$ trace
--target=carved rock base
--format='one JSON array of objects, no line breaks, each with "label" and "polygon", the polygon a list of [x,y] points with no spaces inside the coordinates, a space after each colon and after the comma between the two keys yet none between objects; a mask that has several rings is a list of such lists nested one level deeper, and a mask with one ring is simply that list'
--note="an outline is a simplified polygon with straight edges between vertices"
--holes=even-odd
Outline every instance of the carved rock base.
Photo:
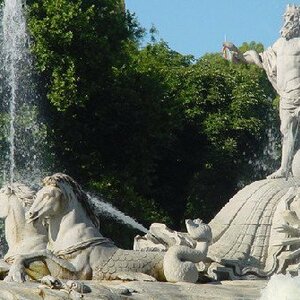
[{"label": "carved rock base", "polygon": [[[160,300],[175,299],[200,299],[204,300],[213,299],[239,299],[250,300],[259,299],[261,291],[266,285],[268,281],[244,281],[231,281],[211,284],[197,284],[179,283],[175,284],[156,282],[120,282],[122,281],[106,282],[86,281],[85,283],[91,288],[92,292],[84,295],[83,299],[91,300],[112,299],[134,299],[139,300],[156,299]],[[0,282],[0,300],[7,300],[14,299],[31,300],[50,299],[52,300],[77,299],[63,291],[55,290],[46,288],[42,288],[36,283],[30,283],[20,284]]]}]

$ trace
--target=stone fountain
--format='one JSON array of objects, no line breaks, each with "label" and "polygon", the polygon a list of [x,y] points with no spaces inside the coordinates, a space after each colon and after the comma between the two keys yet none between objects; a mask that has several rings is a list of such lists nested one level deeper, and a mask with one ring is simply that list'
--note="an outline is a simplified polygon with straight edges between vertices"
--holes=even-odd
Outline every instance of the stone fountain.
[{"label": "stone fountain", "polygon": [[[9,48],[5,48],[10,100],[9,169],[9,184],[0,190],[1,217],[6,219],[6,235],[9,251],[0,263],[0,274],[4,281],[0,283],[0,299],[47,299],[78,299],[83,297],[89,299],[168,299],[173,298],[184,299],[258,299],[262,288],[266,286],[270,277],[275,274],[298,276],[300,252],[300,153],[295,145],[298,136],[300,101],[300,6],[288,5],[285,15],[285,21],[280,37],[273,46],[260,54],[252,50],[242,54],[233,43],[225,42],[224,49],[231,52],[230,60],[235,63],[253,63],[264,69],[270,81],[281,97],[280,110],[282,141],[282,158],[280,168],[266,179],[252,183],[241,190],[231,199],[207,226],[199,219],[186,221],[186,232],[176,232],[159,223],[153,224],[148,231],[138,224],[146,235],[135,237],[134,250],[118,249],[111,240],[102,236],[99,231],[99,216],[97,212],[97,201],[84,192],[78,183],[67,175],[59,173],[44,178],[42,188],[36,193],[24,185],[15,183],[17,164],[15,151],[17,138],[15,126],[17,109],[18,79],[15,75],[20,60],[14,60],[16,53]],[[5,26],[9,25],[10,15],[19,12],[18,19],[24,28],[25,24],[21,0],[5,1],[6,17]],[[8,42],[16,41],[11,31],[6,31]],[[24,31],[18,31],[18,46],[24,37]],[[170,281],[167,284],[158,281]]]}]

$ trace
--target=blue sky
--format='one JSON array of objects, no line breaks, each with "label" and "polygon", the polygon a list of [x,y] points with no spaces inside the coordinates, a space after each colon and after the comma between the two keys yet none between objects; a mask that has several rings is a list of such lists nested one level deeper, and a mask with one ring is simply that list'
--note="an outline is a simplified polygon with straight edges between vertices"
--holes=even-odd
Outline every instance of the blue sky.
[{"label": "blue sky", "polygon": [[198,57],[208,52],[217,52],[221,50],[223,40],[226,34],[228,41],[232,41],[237,45],[241,44],[245,41],[253,41],[262,42],[265,46],[269,46],[279,37],[279,33],[282,23],[282,16],[288,3],[294,3],[300,5],[300,1],[270,0],[126,0],[126,8],[135,13],[142,27],[149,29],[152,24],[159,30],[159,38],[164,39],[172,49],[184,54],[192,54]]}]

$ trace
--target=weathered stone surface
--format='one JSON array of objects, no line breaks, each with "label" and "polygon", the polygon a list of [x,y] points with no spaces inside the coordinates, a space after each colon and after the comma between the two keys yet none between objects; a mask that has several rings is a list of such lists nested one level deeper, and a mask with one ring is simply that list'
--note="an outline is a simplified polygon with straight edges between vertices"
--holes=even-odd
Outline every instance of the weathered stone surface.
[{"label": "weathered stone surface", "polygon": [[[95,280],[102,279],[112,280],[124,278],[134,280],[151,276],[158,280],[173,282],[195,282],[199,279],[196,264],[206,259],[207,249],[212,237],[209,227],[198,220],[194,222],[189,220],[189,228],[192,234],[197,240],[189,239],[193,248],[180,245],[170,249],[166,254],[156,251],[146,252],[119,249],[108,239],[102,236],[99,230],[99,220],[90,197],[85,193],[77,182],[66,174],[57,173],[43,179],[44,186],[37,192],[35,199],[25,216],[26,222],[30,224],[37,220],[42,221],[47,219],[49,242],[47,248],[54,256],[69,262],[68,267],[59,262],[59,266],[49,270],[52,276],[68,279],[91,279]],[[31,263],[33,259],[40,260],[48,257],[29,253],[31,255],[22,255],[13,265],[10,269],[7,278],[12,281],[22,282],[26,272],[25,266]],[[171,231],[164,225],[159,224],[157,230],[153,229],[159,235],[163,226],[162,236],[168,239],[167,244],[175,243],[178,239],[180,244],[188,240],[178,233]]]},{"label": "weathered stone surface", "polygon": [[[200,284],[178,283],[174,284],[157,282],[127,282],[115,281],[111,282],[107,281],[100,282],[94,281],[85,281],[85,284],[91,288],[92,292],[84,295],[83,299],[92,300],[96,300],[108,299],[106,300],[129,299],[143,300],[152,299],[162,300],[177,299],[186,299],[190,300],[197,299],[205,300],[220,299],[237,299],[250,300],[259,299],[261,291],[266,285],[268,281],[229,281],[211,284]],[[76,299],[64,291],[53,290],[43,287],[36,283],[27,283],[21,284],[0,282],[0,300],[40,300],[42,299],[53,300]]]},{"label": "weathered stone surface", "polygon": [[212,238],[212,234],[211,229],[208,225],[203,223],[200,218],[194,220],[186,219],[185,221],[187,232],[178,232],[173,230],[169,228],[164,224],[158,223],[154,223],[150,225],[149,232],[144,236],[139,235],[135,237],[134,242],[133,249],[140,251],[167,251],[170,247],[175,246],[185,246],[202,251],[206,255],[208,247],[211,242]]},{"label": "weathered stone surface", "polygon": [[266,285],[266,281],[228,281],[214,284],[199,284],[179,283],[175,284],[165,283],[140,283],[132,282],[126,284],[126,287],[131,287],[140,293],[135,294],[133,299],[157,299],[161,300],[178,299],[196,300],[229,299],[233,300],[236,299],[250,300],[255,299],[259,299],[261,291]]},{"label": "weathered stone surface", "polygon": [[263,180],[255,182],[247,186],[235,195],[223,208],[209,224],[213,233],[213,243],[209,248],[208,253],[208,257],[214,261],[226,266],[231,267],[236,275],[240,276],[249,273],[265,276],[271,275],[278,271],[280,272],[278,259],[280,252],[284,247],[279,241],[283,241],[287,237],[287,233],[283,231],[279,231],[275,229],[284,223],[282,213],[289,208],[290,202],[295,197],[295,193],[291,191],[298,182],[293,178],[288,181],[282,178],[279,179]]}]

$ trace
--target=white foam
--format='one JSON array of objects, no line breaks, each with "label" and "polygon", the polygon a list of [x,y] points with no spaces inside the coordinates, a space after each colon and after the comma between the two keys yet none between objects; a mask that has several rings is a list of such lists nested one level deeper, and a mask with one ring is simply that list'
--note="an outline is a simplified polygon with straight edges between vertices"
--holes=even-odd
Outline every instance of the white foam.
[{"label": "white foam", "polygon": [[289,274],[285,275],[279,274],[281,275],[273,275],[270,279],[266,287],[262,291],[260,300],[299,300],[300,298],[300,276],[293,277]]}]

